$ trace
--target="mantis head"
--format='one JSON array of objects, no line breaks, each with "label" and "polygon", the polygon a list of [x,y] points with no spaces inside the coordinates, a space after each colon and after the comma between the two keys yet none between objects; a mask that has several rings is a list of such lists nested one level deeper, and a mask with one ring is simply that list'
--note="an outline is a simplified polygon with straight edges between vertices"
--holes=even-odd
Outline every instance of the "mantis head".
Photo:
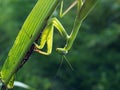
[{"label": "mantis head", "polygon": [[56,51],[61,55],[65,55],[69,52],[63,48],[57,48]]}]

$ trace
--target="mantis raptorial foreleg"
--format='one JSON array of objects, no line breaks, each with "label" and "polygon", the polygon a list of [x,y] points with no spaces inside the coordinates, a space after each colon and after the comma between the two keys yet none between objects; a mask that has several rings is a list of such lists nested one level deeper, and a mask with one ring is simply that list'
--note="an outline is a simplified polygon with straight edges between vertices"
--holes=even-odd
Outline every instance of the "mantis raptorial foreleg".
[{"label": "mantis raptorial foreleg", "polygon": [[[64,28],[61,24],[57,19],[58,18],[53,18],[48,21],[49,22],[45,29],[43,31],[41,36],[40,45],[38,45],[35,43],[34,42],[35,46],[34,52],[35,51],[42,54],[47,55],[51,54],[52,48],[53,37],[53,33],[54,27],[56,27],[58,31],[59,31],[63,38],[64,37],[67,41],[68,37],[67,33]],[[47,52],[44,52],[38,49],[42,49],[44,46],[46,42],[47,44]]]}]

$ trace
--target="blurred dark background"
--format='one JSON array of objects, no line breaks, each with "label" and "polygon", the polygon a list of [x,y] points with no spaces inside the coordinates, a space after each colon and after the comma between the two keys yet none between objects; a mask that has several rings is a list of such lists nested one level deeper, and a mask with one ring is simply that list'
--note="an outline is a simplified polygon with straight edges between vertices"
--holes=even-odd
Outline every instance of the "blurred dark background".
[{"label": "blurred dark background", "polygon": [[[54,36],[53,51],[51,55],[47,56],[41,55],[37,53],[33,53],[28,61],[21,70],[17,73],[16,78],[17,81],[20,81],[25,83],[38,90],[120,90],[120,0],[97,0],[99,1],[94,9],[88,16],[83,23],[81,27],[77,37],[74,43],[72,48],[66,56],[74,69],[73,72],[67,62],[63,59],[63,63],[62,63],[61,67],[60,64],[62,60],[62,56],[57,53],[56,50],[57,47],[63,47],[65,43],[65,41],[60,37],[59,33],[55,30]],[[37,0],[0,0],[0,68],[1,68],[14,41],[24,21],[31,10],[35,4]],[[64,17],[62,19],[58,18],[66,29],[68,33],[70,33],[72,29],[75,15],[75,12],[76,8],[74,8]],[[64,0],[64,10],[71,4],[73,0]],[[20,90],[22,89],[14,87],[14,90]],[[56,13],[60,12],[57,8]]]}]

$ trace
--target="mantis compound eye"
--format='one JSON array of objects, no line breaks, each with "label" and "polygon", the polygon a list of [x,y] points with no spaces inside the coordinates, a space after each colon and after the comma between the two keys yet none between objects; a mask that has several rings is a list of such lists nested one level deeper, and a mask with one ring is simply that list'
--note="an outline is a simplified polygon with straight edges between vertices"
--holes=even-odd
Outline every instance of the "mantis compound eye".
[{"label": "mantis compound eye", "polygon": [[59,54],[64,55],[65,55],[69,52],[63,48],[57,48],[56,50]]}]

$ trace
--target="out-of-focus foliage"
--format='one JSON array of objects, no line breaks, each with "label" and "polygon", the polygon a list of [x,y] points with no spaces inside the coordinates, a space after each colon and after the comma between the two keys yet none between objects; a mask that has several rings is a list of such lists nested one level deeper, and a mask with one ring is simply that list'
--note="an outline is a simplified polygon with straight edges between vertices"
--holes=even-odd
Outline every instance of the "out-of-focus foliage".
[{"label": "out-of-focus foliage", "polygon": [[[99,0],[99,1],[94,9],[91,13],[86,19],[83,23],[78,35],[75,41],[73,46],[68,55],[66,55],[69,61],[72,65],[74,69],[74,71],[71,70],[68,64],[64,61],[60,67],[59,69],[59,66],[61,62],[62,58],[62,56],[58,55],[55,50],[56,47],[61,47],[64,45],[65,41],[59,36],[58,32],[55,31],[54,36],[54,45],[52,54],[49,56],[45,56],[34,53],[33,54],[29,60],[24,66],[18,73],[16,76],[16,79],[25,83],[37,89],[38,90],[120,90],[120,35],[120,0]],[[12,45],[19,30],[28,14],[34,5],[36,1],[37,0],[3,0],[1,1],[0,2],[0,60],[0,66],[3,61],[4,61],[7,54]],[[73,8],[72,11],[68,13],[65,17],[60,20],[65,28],[67,29],[67,32],[70,32],[72,28],[75,14],[75,9],[77,8]],[[65,8],[74,0],[65,0]],[[13,89],[15,90],[19,90],[21,89],[15,88]],[[57,11],[55,12],[58,12],[58,8]]]}]

